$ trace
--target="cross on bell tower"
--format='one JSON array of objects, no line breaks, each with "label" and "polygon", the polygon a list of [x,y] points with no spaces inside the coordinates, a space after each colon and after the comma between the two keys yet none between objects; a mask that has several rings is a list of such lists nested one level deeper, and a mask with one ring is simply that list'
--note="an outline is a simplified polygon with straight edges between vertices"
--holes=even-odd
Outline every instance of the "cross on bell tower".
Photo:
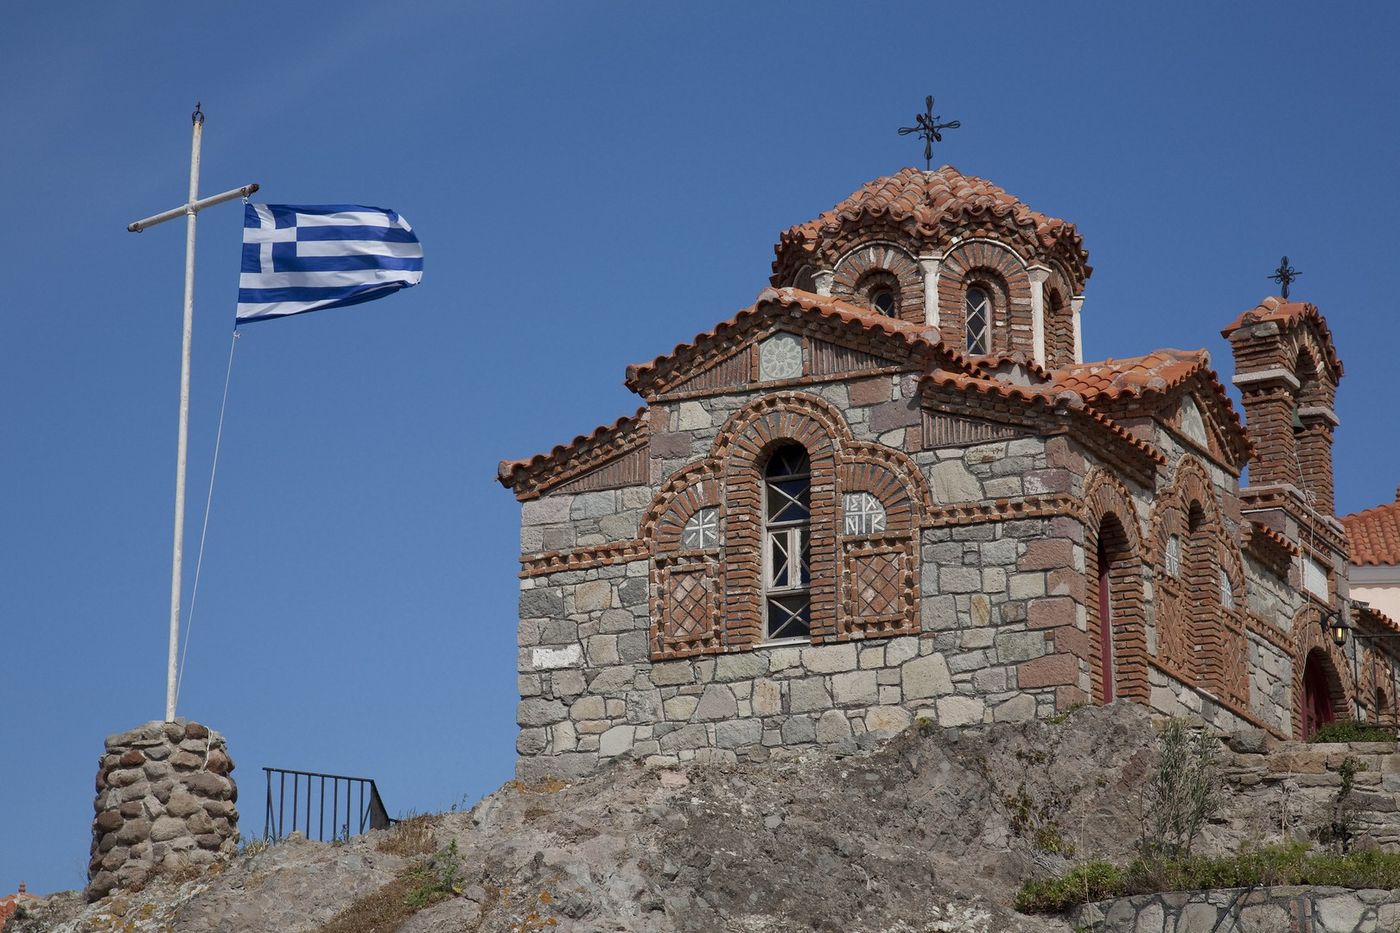
[{"label": "cross on bell tower", "polygon": [[1281,296],[1285,299],[1289,299],[1290,285],[1302,273],[1290,266],[1288,258],[1285,254],[1281,260],[1279,266],[1269,278],[1281,285]]},{"label": "cross on bell tower", "polygon": [[960,121],[956,120],[945,123],[941,122],[941,116],[933,114],[934,97],[930,95],[926,97],[926,113],[916,115],[916,125],[912,127],[903,127],[898,130],[899,136],[918,134],[924,141],[924,155],[926,163],[926,171],[931,169],[932,145],[934,141],[942,142],[941,130],[960,128]]}]

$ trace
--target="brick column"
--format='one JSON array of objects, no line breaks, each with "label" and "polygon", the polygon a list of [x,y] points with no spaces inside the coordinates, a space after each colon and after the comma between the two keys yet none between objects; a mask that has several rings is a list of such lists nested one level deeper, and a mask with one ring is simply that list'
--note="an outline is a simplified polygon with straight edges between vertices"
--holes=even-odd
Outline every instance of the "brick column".
[{"label": "brick column", "polygon": [[1331,407],[1319,406],[1305,406],[1298,409],[1298,415],[1304,428],[1296,434],[1297,457],[1302,471],[1301,479],[1303,487],[1310,496],[1312,507],[1324,515],[1332,515],[1334,511],[1334,491],[1332,449],[1334,428],[1339,422]]},{"label": "brick column", "polygon": [[1249,485],[1268,485],[1277,484],[1300,485],[1293,426],[1296,382],[1287,372],[1276,370],[1271,372],[1236,375],[1233,381],[1241,390],[1247,431],[1255,450],[1255,456],[1250,463]]}]

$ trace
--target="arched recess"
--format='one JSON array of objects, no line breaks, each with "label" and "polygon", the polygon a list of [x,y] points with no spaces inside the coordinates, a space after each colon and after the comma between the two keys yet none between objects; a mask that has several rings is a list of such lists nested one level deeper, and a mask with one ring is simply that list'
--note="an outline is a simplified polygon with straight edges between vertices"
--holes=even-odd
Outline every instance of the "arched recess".
[{"label": "arched recess", "polygon": [[1208,471],[1195,457],[1186,456],[1177,463],[1169,489],[1154,504],[1152,520],[1154,591],[1157,626],[1157,661],[1176,677],[1191,686],[1209,687],[1210,654],[1218,625],[1209,621],[1219,619],[1220,598],[1217,553],[1218,508]]},{"label": "arched recess", "polygon": [[835,266],[832,288],[832,296],[868,306],[868,295],[871,289],[881,284],[892,287],[897,296],[897,318],[921,325],[924,321],[923,284],[922,273],[916,259],[904,248],[890,243],[876,242],[857,246],[839,258]]},{"label": "arched recess", "polygon": [[[1350,718],[1351,699],[1355,694],[1355,685],[1351,677],[1348,659],[1323,630],[1319,622],[1322,613],[1314,606],[1307,606],[1294,617],[1292,627],[1294,650],[1292,680],[1292,707],[1295,738],[1302,740],[1309,737],[1308,726],[1317,721],[1316,708],[1307,706],[1309,699],[1321,699],[1332,718]],[[1323,682],[1308,680],[1308,664],[1311,659],[1315,679],[1319,670],[1324,678]],[[1325,683],[1325,696],[1319,690]]]},{"label": "arched recess", "polygon": [[943,341],[961,352],[965,350],[966,326],[965,303],[968,289],[981,286],[991,294],[993,307],[990,352],[996,355],[1019,351],[1029,354],[1033,352],[1030,279],[1023,259],[1009,247],[995,241],[973,240],[963,242],[946,254],[939,273],[939,323]]},{"label": "arched recess", "polygon": [[1144,618],[1143,555],[1133,499],[1123,484],[1107,472],[1096,468],[1086,483],[1085,503],[1087,602],[1089,630],[1089,653],[1092,695],[1102,703],[1121,697],[1145,703],[1149,698],[1146,631]]},{"label": "arched recess", "polygon": [[1216,604],[1219,608],[1220,626],[1212,633],[1207,684],[1217,696],[1239,709],[1248,709],[1250,701],[1247,624],[1248,604],[1247,579],[1239,546],[1217,522],[1214,567],[1216,586]]},{"label": "arched recess", "polygon": [[[715,464],[704,460],[680,470],[668,479],[642,518],[640,529],[642,539],[649,544],[652,557],[649,578],[650,638],[653,657],[681,657],[721,650],[725,643],[721,575],[724,534],[724,506]],[[688,548],[682,538],[687,524],[704,509],[714,510],[715,535],[702,546]]]},{"label": "arched recess", "polygon": [[837,635],[837,587],[839,576],[836,541],[836,520],[840,510],[837,474],[841,446],[849,441],[849,431],[841,414],[819,398],[797,393],[781,393],[759,398],[734,414],[718,434],[713,451],[722,475],[726,508],[726,539],[723,589],[725,641],[726,647],[748,647],[762,642],[764,630],[763,540],[764,526],[764,469],[771,452],[788,443],[803,446],[810,460],[810,593],[811,637],[817,643]]},{"label": "arched recess", "polygon": [[841,503],[847,511],[866,494],[880,503],[881,527],[874,528],[848,517],[840,522],[841,600],[838,627],[842,637],[886,637],[919,631],[918,538],[932,498],[921,471],[904,453],[874,444],[854,443],[844,453],[840,474]]}]

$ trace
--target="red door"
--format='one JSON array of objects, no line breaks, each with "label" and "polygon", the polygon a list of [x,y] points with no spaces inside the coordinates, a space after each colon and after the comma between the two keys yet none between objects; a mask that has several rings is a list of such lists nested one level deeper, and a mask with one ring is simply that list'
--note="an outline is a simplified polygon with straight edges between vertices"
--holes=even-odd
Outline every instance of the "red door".
[{"label": "red door", "polygon": [[1305,667],[1303,681],[1303,739],[1309,738],[1323,726],[1335,719],[1329,683],[1324,663],[1316,649],[1308,655]]},{"label": "red door", "polygon": [[1102,660],[1103,700],[1106,704],[1114,700],[1114,667],[1110,597],[1109,560],[1101,540],[1098,547],[1098,594],[1097,592],[1100,645],[1100,656]]}]

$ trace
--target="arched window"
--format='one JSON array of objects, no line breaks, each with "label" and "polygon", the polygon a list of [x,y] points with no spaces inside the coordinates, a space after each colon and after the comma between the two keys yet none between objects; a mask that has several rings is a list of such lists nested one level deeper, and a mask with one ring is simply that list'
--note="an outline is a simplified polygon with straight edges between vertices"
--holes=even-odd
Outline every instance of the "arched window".
[{"label": "arched window", "polygon": [[990,352],[990,325],[992,312],[990,298],[987,291],[980,287],[972,287],[967,290],[965,298],[965,319],[966,349],[968,353],[980,355]]},{"label": "arched window", "polygon": [[896,304],[895,295],[892,289],[885,287],[881,287],[873,290],[870,295],[870,306],[882,315],[896,317]]},{"label": "arched window", "polygon": [[811,484],[810,461],[806,450],[798,445],[786,445],[774,451],[765,470],[765,530],[764,571],[766,615],[765,636],[769,641],[793,638],[807,638],[810,634],[810,498]]}]

